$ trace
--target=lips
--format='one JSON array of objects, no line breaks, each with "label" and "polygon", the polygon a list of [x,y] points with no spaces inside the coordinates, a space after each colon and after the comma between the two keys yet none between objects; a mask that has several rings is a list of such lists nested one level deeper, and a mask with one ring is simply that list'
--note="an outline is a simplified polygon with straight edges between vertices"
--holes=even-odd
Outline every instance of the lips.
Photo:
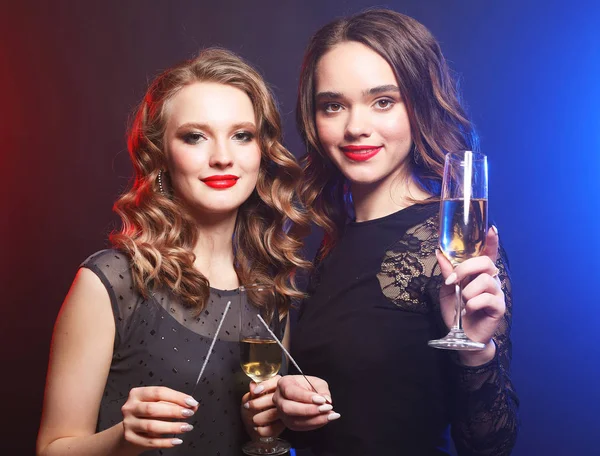
[{"label": "lips", "polygon": [[382,148],[382,146],[353,145],[340,147],[340,148],[346,157],[353,161],[361,162],[366,161],[377,155]]},{"label": "lips", "polygon": [[230,175],[212,175],[214,176],[209,176],[201,180],[208,186],[215,189],[225,189],[234,186],[239,178],[238,176]]}]

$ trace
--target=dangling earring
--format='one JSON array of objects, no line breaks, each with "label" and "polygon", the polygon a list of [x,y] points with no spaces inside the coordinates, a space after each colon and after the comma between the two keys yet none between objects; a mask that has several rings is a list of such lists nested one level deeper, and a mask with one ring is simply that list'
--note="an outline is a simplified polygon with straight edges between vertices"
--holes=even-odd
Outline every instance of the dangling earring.
[{"label": "dangling earring", "polygon": [[412,147],[412,151],[413,160],[416,165],[419,165],[421,162],[421,158],[419,153],[417,149],[416,143],[413,142]]},{"label": "dangling earring", "polygon": [[164,196],[166,196],[166,194],[164,190],[162,180],[163,170],[159,170],[158,175],[158,179],[157,177],[158,182],[159,192]]}]

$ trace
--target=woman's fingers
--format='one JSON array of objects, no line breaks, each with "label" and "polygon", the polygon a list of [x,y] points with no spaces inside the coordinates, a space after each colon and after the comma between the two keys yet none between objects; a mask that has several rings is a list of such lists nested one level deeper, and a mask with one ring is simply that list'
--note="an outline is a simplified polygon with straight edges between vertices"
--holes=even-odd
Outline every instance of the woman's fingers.
[{"label": "woman's fingers", "polygon": [[321,405],[327,403],[331,403],[331,396],[327,382],[317,377],[309,377],[311,383],[319,393],[315,393],[309,384],[302,376],[293,375],[283,377],[279,380],[277,388],[277,394],[288,400],[308,404],[314,404]]},{"label": "woman's fingers", "polygon": [[177,422],[173,422],[157,420],[143,419],[138,419],[134,421],[132,420],[127,427],[134,431],[137,434],[142,434],[151,437],[159,438],[164,436],[166,434],[182,434],[192,430],[193,426],[187,423],[179,421]]},{"label": "woman's fingers", "polygon": [[162,401],[180,405],[180,406],[190,408],[197,408],[198,402],[190,396],[167,387],[159,386],[153,386],[151,387],[145,387],[133,388],[130,392],[130,398],[133,398],[141,402],[158,402]]},{"label": "woman's fingers", "polygon": [[257,397],[266,393],[274,392],[277,387],[278,382],[281,377],[279,374],[274,377],[259,383],[251,382],[250,385],[250,391],[252,396]]},{"label": "woman's fingers", "polygon": [[503,298],[503,293],[498,279],[486,273],[482,273],[474,278],[462,289],[463,297],[466,301],[484,293],[488,293]]},{"label": "woman's fingers", "polygon": [[176,419],[188,418],[194,415],[195,411],[193,409],[166,402],[137,402],[132,409],[132,414],[140,418],[153,418]]},{"label": "woman's fingers", "polygon": [[165,437],[165,435],[173,435],[182,434],[193,429],[193,426],[179,420],[191,417],[198,410],[198,402],[189,396],[166,387],[155,386],[135,388],[131,390],[127,402],[122,406],[124,434],[125,439],[132,444],[149,448],[168,448],[182,444],[182,439],[175,437]]},{"label": "woman's fingers", "polygon": [[332,421],[334,421],[340,418],[340,414],[332,411],[332,412],[326,414],[322,414],[318,416],[311,417],[305,418],[297,418],[291,417],[285,421],[286,426],[291,430],[300,431],[307,431],[316,429],[322,427]]},{"label": "woman's fingers", "polygon": [[275,437],[279,435],[285,429],[285,425],[280,421],[277,421],[273,423],[265,426],[257,426],[253,429],[262,437]]},{"label": "woman's fingers", "polygon": [[243,407],[246,409],[256,413],[271,408],[275,407],[273,400],[273,393],[270,393],[251,400],[247,400],[243,402]]},{"label": "woman's fingers", "polygon": [[487,256],[493,261],[491,262],[496,262],[498,258],[499,244],[499,240],[498,231],[496,227],[492,225],[489,229],[486,238],[486,245],[481,255]]},{"label": "woman's fingers", "polygon": [[505,310],[505,303],[503,298],[487,293],[483,293],[467,301],[465,307],[465,315],[473,314],[477,312],[484,312],[489,317],[495,320],[498,320],[504,316]]},{"label": "woman's fingers", "polygon": [[171,448],[180,445],[184,441],[181,439],[176,437],[174,438],[159,438],[150,436],[146,436],[126,431],[125,434],[125,439],[130,443],[141,447],[150,448]]},{"label": "woman's fingers", "polygon": [[273,405],[273,407],[259,413],[253,415],[252,419],[255,426],[264,426],[277,421],[279,418],[277,409]]},{"label": "woman's fingers", "polygon": [[489,256],[480,256],[478,257],[471,258],[457,265],[451,274],[446,278],[445,283],[447,285],[453,285],[471,276],[474,276],[485,273],[491,276],[497,276],[498,270]]}]

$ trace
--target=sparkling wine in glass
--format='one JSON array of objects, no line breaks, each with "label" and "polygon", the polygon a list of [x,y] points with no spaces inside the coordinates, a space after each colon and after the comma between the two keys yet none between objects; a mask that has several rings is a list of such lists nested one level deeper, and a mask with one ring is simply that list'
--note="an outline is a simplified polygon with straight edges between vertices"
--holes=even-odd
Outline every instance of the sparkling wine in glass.
[{"label": "sparkling wine in glass", "polygon": [[[487,156],[469,151],[446,154],[441,194],[440,223],[439,241],[441,251],[451,263],[455,266],[468,259],[480,255],[484,249],[488,227],[487,218],[488,184]],[[462,327],[462,311],[464,307],[461,284],[457,283],[455,287],[456,311],[453,325],[448,334],[441,339],[428,341],[429,345],[436,348],[455,350],[481,350],[486,346],[468,338]]]},{"label": "sparkling wine in glass", "polygon": [[[280,322],[277,303],[277,295],[272,285],[254,284],[240,287],[240,362],[243,372],[257,384],[273,377],[279,372],[282,362],[282,353],[281,348],[258,317],[258,314],[269,325],[269,329],[275,334],[280,334]],[[259,441],[252,441],[245,444],[242,448],[243,453],[247,455],[281,455],[287,453],[292,446],[286,441],[278,438],[268,437],[260,437]]]}]

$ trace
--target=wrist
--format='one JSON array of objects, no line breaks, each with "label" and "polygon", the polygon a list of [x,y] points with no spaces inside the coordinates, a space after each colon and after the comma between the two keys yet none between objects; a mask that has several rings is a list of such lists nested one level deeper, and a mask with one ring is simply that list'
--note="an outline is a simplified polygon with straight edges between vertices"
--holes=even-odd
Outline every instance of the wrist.
[{"label": "wrist", "polygon": [[496,352],[496,345],[492,338],[482,350],[478,351],[458,351],[460,363],[465,366],[472,367],[478,367],[486,364],[493,360],[495,356]]}]

